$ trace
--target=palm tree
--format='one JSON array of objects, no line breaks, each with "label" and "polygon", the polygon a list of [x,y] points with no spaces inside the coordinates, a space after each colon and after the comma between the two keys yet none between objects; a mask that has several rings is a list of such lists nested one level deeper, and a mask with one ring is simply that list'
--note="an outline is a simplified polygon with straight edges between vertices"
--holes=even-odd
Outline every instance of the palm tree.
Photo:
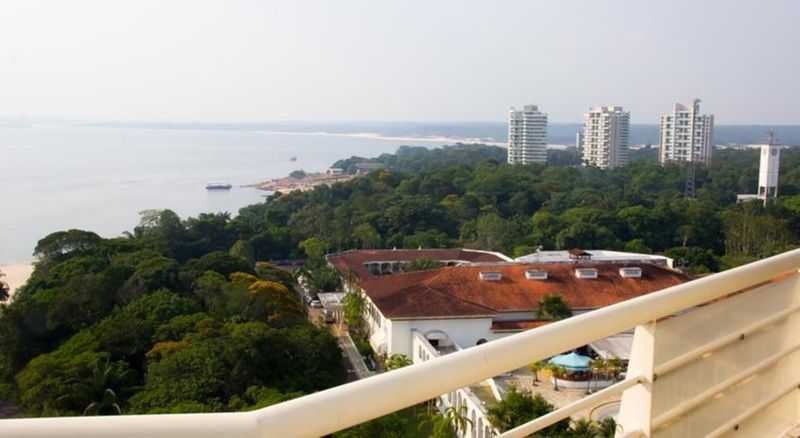
[{"label": "palm tree", "polygon": [[408,366],[413,364],[412,360],[405,355],[401,353],[395,353],[385,360],[385,365],[388,370],[392,370]]},{"label": "palm tree", "polygon": [[340,275],[345,286],[346,286],[346,291],[356,286],[358,281],[358,276],[356,272],[350,269],[345,269],[347,270],[342,271]]},{"label": "palm tree", "polygon": [[448,419],[449,424],[450,424],[458,431],[465,433],[468,427],[472,425],[472,421],[468,418],[467,414],[467,410],[466,406],[461,406],[457,408],[453,406],[448,406],[444,413],[444,417]]},{"label": "palm tree", "polygon": [[533,380],[532,385],[536,387],[539,381],[538,373],[546,368],[546,364],[542,361],[538,361],[533,363],[529,364],[527,368],[532,372],[533,376]]},{"label": "palm tree", "polygon": [[585,418],[581,418],[577,420],[573,420],[568,432],[570,437],[589,438],[594,438],[598,437],[599,433],[597,426],[592,420]]},{"label": "palm tree", "polygon": [[552,294],[547,294],[538,302],[537,317],[540,319],[547,319],[558,320],[567,318],[573,315],[570,307],[559,294],[551,293]]},{"label": "palm tree", "polygon": [[598,378],[604,374],[605,374],[607,367],[607,361],[601,357],[597,357],[590,362],[590,366],[592,371],[592,380],[596,382],[600,379]]},{"label": "palm tree", "polygon": [[623,362],[620,358],[614,357],[607,360],[607,365],[611,373],[613,381],[616,381],[618,377],[624,366]]},{"label": "palm tree", "polygon": [[562,377],[566,373],[566,369],[563,366],[555,364],[547,364],[547,368],[553,377],[554,381],[554,390],[559,392],[558,383],[558,379]]},{"label": "palm tree", "polygon": [[491,407],[487,411],[487,418],[490,424],[495,428],[502,431],[507,430],[512,423],[514,413],[507,403],[498,403]]},{"label": "palm tree", "polygon": [[428,433],[430,437],[437,438],[452,438],[456,436],[448,418],[438,412],[426,412],[418,415],[419,422],[418,429],[421,432]]},{"label": "palm tree", "polygon": [[618,428],[616,421],[611,417],[607,417],[602,420],[596,423],[596,428],[598,432],[599,437],[604,438],[614,438]]},{"label": "palm tree", "polygon": [[342,300],[343,308],[346,321],[349,327],[358,334],[363,334],[364,322],[364,314],[367,308],[367,301],[363,294],[356,292],[347,292]]},{"label": "palm tree", "polygon": [[84,406],[83,415],[122,415],[121,405],[124,395],[136,389],[132,384],[135,380],[135,372],[122,362],[111,363],[106,359],[100,359],[95,363],[91,374],[88,378],[74,382],[71,388],[72,393],[62,398],[71,400]]}]

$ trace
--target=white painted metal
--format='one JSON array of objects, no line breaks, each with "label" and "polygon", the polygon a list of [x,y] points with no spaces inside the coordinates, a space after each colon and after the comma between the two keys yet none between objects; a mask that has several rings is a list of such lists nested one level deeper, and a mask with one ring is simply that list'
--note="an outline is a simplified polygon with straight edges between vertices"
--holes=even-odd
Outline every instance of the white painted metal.
[{"label": "white painted metal", "polygon": [[660,365],[656,369],[657,375],[664,375],[712,351],[714,351],[740,340],[743,336],[746,337],[751,335],[765,327],[787,318],[800,310],[800,305],[794,305],[767,318],[758,321],[744,328],[738,332],[732,333],[728,335],[719,337],[717,339],[701,348],[689,352]]},{"label": "white painted metal", "polygon": [[[782,389],[783,385],[800,380],[800,314],[788,311],[800,305],[800,276],[794,274],[774,279],[723,300],[717,300],[691,311],[660,321],[657,326],[655,361],[657,370],[668,364],[682,363],[656,378],[652,398],[653,436],[666,437],[705,436]],[[798,409],[791,413],[784,411],[774,411],[770,420],[771,427],[743,425],[757,432],[754,436],[772,436],[768,431],[793,424],[798,420]],[[795,403],[800,403],[800,397],[795,396]],[[766,415],[761,413],[756,418]]]},{"label": "white painted metal", "polygon": [[[784,358],[800,349],[800,342],[790,347],[765,359],[757,364],[738,373],[730,376],[721,382],[707,389],[693,398],[685,400],[668,411],[657,417],[652,422],[652,427],[657,428],[674,418],[686,413],[705,402],[710,398],[716,395],[773,365]],[[793,381],[792,386],[797,386]]]},{"label": "white painted metal", "polygon": [[[708,437],[718,437],[741,429],[740,424],[754,415],[793,392],[797,392],[800,388],[800,382],[792,382],[786,385],[783,389],[770,396],[763,399],[758,403],[750,407],[743,413],[732,419],[709,434]],[[741,436],[748,436],[744,434]],[[795,399],[795,405],[797,404]]]},{"label": "white painted metal", "polygon": [[651,322],[645,325],[638,325],[635,330],[631,355],[628,367],[628,373],[640,376],[641,383],[625,391],[622,398],[618,420],[621,430],[640,430],[645,436],[650,436],[653,392],[653,381],[656,322]]},{"label": "white painted metal", "polygon": [[800,249],[591,312],[586,313],[542,327],[446,355],[437,359],[320,392],[256,411],[245,413],[56,418],[3,420],[0,424],[0,436],[29,437],[46,435],[56,437],[131,437],[138,436],[207,437],[231,436],[250,437],[322,436],[438,396],[487,378],[563,352],[570,349],[662,318],[770,280],[789,271],[796,271],[800,263]]}]

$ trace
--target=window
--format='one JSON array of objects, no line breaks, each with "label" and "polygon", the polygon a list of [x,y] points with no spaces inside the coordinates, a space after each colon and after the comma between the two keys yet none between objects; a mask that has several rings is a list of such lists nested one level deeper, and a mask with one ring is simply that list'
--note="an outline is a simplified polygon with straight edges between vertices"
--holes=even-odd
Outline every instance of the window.
[{"label": "window", "polygon": [[593,279],[597,278],[598,274],[597,269],[591,268],[580,268],[575,270],[575,274],[577,278],[582,279]]},{"label": "window", "polygon": [[619,269],[620,276],[624,278],[641,278],[642,274],[641,268],[637,267],[624,267]]},{"label": "window", "polygon": [[495,271],[483,271],[485,272],[480,272],[479,275],[480,280],[485,281],[497,281],[501,280],[502,276],[503,275],[499,272]]},{"label": "window", "polygon": [[529,270],[527,271],[526,272],[526,278],[529,280],[545,280],[549,277],[547,271],[539,270]]}]

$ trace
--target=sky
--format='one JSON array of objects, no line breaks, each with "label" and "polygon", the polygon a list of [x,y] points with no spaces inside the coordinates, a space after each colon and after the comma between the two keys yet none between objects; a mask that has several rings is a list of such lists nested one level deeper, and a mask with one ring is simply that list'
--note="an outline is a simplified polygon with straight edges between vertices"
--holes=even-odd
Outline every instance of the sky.
[{"label": "sky", "polygon": [[209,122],[328,121],[505,121],[509,107],[537,103],[553,122],[578,122],[589,106],[620,105],[631,112],[631,123],[655,123],[677,103],[702,98],[701,110],[715,114],[717,124],[800,124],[800,2],[796,0],[741,1],[737,0],[619,1],[458,1],[452,0],[356,1],[52,0],[4,0],[0,6],[0,117],[44,118],[48,117],[138,121]]}]

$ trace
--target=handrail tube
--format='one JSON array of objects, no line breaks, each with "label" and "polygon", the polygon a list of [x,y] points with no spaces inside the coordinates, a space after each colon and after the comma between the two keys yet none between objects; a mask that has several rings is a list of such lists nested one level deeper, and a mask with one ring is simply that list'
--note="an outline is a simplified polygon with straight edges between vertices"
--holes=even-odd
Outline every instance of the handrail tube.
[{"label": "handrail tube", "polygon": [[[800,248],[779,255],[576,316],[541,327],[449,354],[439,358],[312,394],[248,413],[226,414],[232,426],[240,419],[249,422],[248,416],[255,416],[259,433],[245,436],[319,436],[329,434],[399,410],[487,378],[563,352],[571,348],[665,317],[683,309],[693,307],[767,281],[800,266]],[[42,429],[36,427],[48,421],[48,435],[94,437],[113,435],[134,436],[132,430],[108,429],[114,423],[109,416],[101,420],[96,418],[73,417],[56,419],[4,420],[0,433],[16,436],[40,436]],[[176,426],[169,428],[171,435],[177,430],[177,424],[187,427],[194,436],[208,436],[204,420],[219,421],[220,414],[192,414],[195,422],[184,421],[181,414],[150,416],[165,425],[173,421]],[[137,432],[143,430],[137,424],[149,422],[147,416],[125,417]],[[153,435],[151,429],[140,435]]]},{"label": "handrail tube", "polygon": [[0,420],[0,437],[30,438],[53,437],[106,437],[125,438],[148,437],[191,438],[238,437],[254,437],[265,436],[259,428],[257,411],[250,412],[186,414],[142,415],[63,417],[10,419]]},{"label": "handrail tube", "polygon": [[652,425],[652,429],[657,429],[673,418],[680,416],[717,394],[739,383],[749,377],[760,372],[765,369],[771,367],[784,358],[800,349],[800,343],[797,343],[768,357],[754,365],[734,375],[711,387],[694,397],[665,412],[661,415],[653,420]]},{"label": "handrail tube", "polygon": [[656,367],[654,372],[660,377],[702,356],[707,353],[721,349],[721,348],[740,340],[742,335],[748,336],[757,331],[776,322],[786,319],[793,314],[800,310],[800,304],[783,310],[769,317],[754,323],[737,332],[722,336],[700,348],[674,358]]},{"label": "handrail tube", "polygon": [[645,377],[631,377],[624,380],[595,393],[564,406],[547,414],[515,428],[502,433],[498,438],[511,438],[524,437],[560,421],[568,417],[577,412],[590,407],[599,401],[604,400],[619,394],[643,381]]}]

